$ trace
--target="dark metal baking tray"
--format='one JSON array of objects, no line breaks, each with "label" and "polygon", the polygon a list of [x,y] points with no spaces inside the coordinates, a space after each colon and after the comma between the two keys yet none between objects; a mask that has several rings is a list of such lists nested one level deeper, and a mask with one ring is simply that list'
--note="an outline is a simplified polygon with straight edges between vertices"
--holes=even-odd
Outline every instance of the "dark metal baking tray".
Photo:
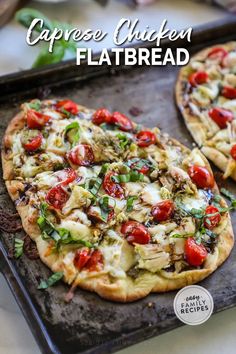
[{"label": "dark metal baking tray", "polygon": [[[128,304],[113,303],[102,299],[97,295],[78,289],[74,298],[69,304],[65,304],[63,298],[69,287],[61,283],[45,291],[36,290],[40,278],[47,278],[51,272],[39,260],[31,261],[24,256],[16,261],[8,258],[7,254],[12,245],[14,236],[22,237],[21,232],[15,235],[2,232],[0,238],[0,267],[43,353],[110,353],[127,346],[157,335],[181,325],[173,310],[173,300],[176,292],[161,294],[152,294],[141,300]],[[85,62],[77,68],[72,60],[64,63],[37,70],[26,71],[0,78],[0,139],[8,123],[17,111],[20,103],[26,99],[38,97],[69,97],[89,107],[96,108],[102,106],[128,114],[131,107],[137,107],[144,112],[133,119],[150,127],[157,125],[185,144],[191,147],[193,141],[184,124],[175,106],[173,92],[178,68],[173,66],[159,67],[109,67],[105,66],[97,67],[87,66]],[[235,247],[230,257],[215,273],[200,284],[211,292],[215,303],[214,313],[233,306],[236,302],[236,250]],[[192,53],[211,44],[235,39],[236,17],[228,17],[222,21],[206,25],[194,30],[192,44],[184,43]],[[0,184],[0,206],[14,212],[14,207],[8,196],[2,178]],[[229,180],[226,185],[231,191],[236,192],[235,184]],[[179,43],[164,41],[163,46],[175,47]],[[150,48],[154,45],[149,43],[141,45]],[[232,216],[233,222],[236,227],[236,217]]]}]

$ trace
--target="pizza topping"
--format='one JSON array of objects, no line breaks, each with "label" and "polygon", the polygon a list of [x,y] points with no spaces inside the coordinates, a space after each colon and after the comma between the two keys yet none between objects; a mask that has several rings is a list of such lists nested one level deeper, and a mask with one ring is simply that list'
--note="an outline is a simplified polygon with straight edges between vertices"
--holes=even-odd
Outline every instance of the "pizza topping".
[{"label": "pizza topping", "polygon": [[29,109],[31,110],[27,110],[26,116],[27,124],[28,128],[33,129],[41,129],[49,122],[51,118],[50,116],[39,112],[35,110]]},{"label": "pizza topping", "polygon": [[117,174],[111,177],[111,179],[115,182],[120,183],[124,183],[133,182],[142,181],[144,180],[144,176],[143,173],[139,173],[138,171],[132,171],[126,174]]},{"label": "pizza topping", "polygon": [[41,280],[41,281],[38,287],[39,290],[47,289],[47,288],[52,286],[57,283],[57,282],[63,278],[64,274],[63,272],[57,272],[55,273],[46,280]]},{"label": "pizza topping", "polygon": [[71,163],[76,165],[83,166],[90,166],[94,161],[94,156],[93,151],[91,145],[83,144],[78,144],[76,147],[71,150],[68,154],[68,158]]},{"label": "pizza topping", "polygon": [[185,242],[185,253],[186,261],[187,261],[189,265],[197,267],[202,265],[202,264],[205,260],[207,257],[207,253],[208,255],[206,248],[201,244],[197,244],[193,237],[188,237]]},{"label": "pizza topping", "polygon": [[230,152],[231,157],[235,160],[236,160],[236,144],[234,144],[231,149]]},{"label": "pizza topping", "polygon": [[158,203],[152,207],[151,213],[153,217],[154,221],[159,222],[165,221],[170,219],[173,215],[174,211],[174,204],[172,200],[167,200]]},{"label": "pizza topping", "polygon": [[30,131],[25,131],[23,136],[22,139],[22,144],[25,150],[29,152],[33,152],[38,150],[41,146],[42,145],[43,137],[41,133],[39,131],[35,130],[28,130]]},{"label": "pizza topping", "polygon": [[81,129],[79,123],[76,121],[75,121],[66,126],[64,133],[65,135],[72,144],[72,146],[75,146],[78,142],[80,138],[80,131]]},{"label": "pizza topping", "polygon": [[61,210],[69,198],[69,196],[65,189],[60,184],[50,189],[46,196],[46,202],[52,206],[56,209],[60,209]]},{"label": "pizza topping", "polygon": [[207,229],[211,230],[219,224],[221,219],[221,216],[219,212],[218,208],[212,205],[210,205],[206,208],[205,212],[206,216],[204,218],[204,225]]},{"label": "pizza topping", "polygon": [[215,183],[214,178],[211,172],[210,173],[206,167],[205,167],[194,165],[193,165],[189,167],[188,172],[188,173],[192,180],[197,186],[199,188],[205,189],[206,188],[213,188]]},{"label": "pizza topping", "polygon": [[74,181],[78,176],[76,172],[76,171],[71,168],[66,168],[66,169],[58,171],[56,174],[56,176],[61,183],[59,183],[63,186],[65,186]]},{"label": "pizza topping", "polygon": [[151,145],[156,143],[156,137],[154,133],[150,131],[140,131],[136,136],[137,141],[137,145],[140,147],[147,147]]},{"label": "pizza topping", "polygon": [[83,268],[91,257],[91,250],[88,248],[82,248],[78,250],[77,251],[75,255],[74,262],[75,267],[79,269],[80,271]]},{"label": "pizza topping", "polygon": [[230,86],[225,86],[222,88],[221,95],[224,96],[226,98],[231,99],[235,99],[236,97],[236,88],[234,88]]},{"label": "pizza topping", "polygon": [[71,100],[61,100],[56,103],[56,110],[67,115],[69,114],[67,113],[74,115],[78,114],[79,110],[78,105],[74,102]]},{"label": "pizza topping", "polygon": [[222,108],[217,107],[210,109],[209,113],[208,113],[210,117],[221,129],[225,129],[227,127],[227,123],[231,123],[234,118],[234,116],[232,112]]},{"label": "pizza topping", "polygon": [[114,112],[111,117],[109,123],[112,124],[116,125],[120,130],[125,131],[132,131],[134,127],[132,122],[128,117],[123,114],[122,114],[119,112]]},{"label": "pizza topping", "polygon": [[136,221],[128,221],[124,223],[123,223],[121,227],[121,232],[125,237],[127,241],[131,244],[137,243],[140,244],[148,244],[151,238],[149,233],[146,227],[142,224]]},{"label": "pizza topping", "polygon": [[153,169],[153,165],[150,161],[145,159],[134,158],[129,160],[126,163],[128,167],[130,167],[131,170],[135,170],[145,175]]},{"label": "pizza topping", "polygon": [[102,267],[103,263],[103,256],[100,250],[98,249],[97,249],[93,251],[90,258],[87,262],[85,266],[85,268],[89,270],[90,271],[97,271]]},{"label": "pizza topping", "polygon": [[103,123],[109,124],[111,120],[112,115],[111,114],[106,108],[100,108],[93,114],[92,121],[95,125],[99,125]]},{"label": "pizza topping", "polygon": [[196,87],[198,85],[206,83],[208,80],[208,74],[206,72],[202,71],[198,71],[198,72],[193,73],[189,76],[189,80],[188,78],[190,84],[194,87]]},{"label": "pizza topping", "polygon": [[115,183],[113,179],[112,181],[112,177],[116,177],[117,175],[115,172],[111,171],[112,172],[108,172],[105,176],[102,184],[104,189],[108,195],[109,195],[112,197],[121,199],[124,198],[124,191],[120,184],[116,182]]},{"label": "pizza topping", "polygon": [[228,54],[228,52],[222,47],[215,47],[209,51],[208,56],[209,59],[214,59],[212,60],[219,59],[221,62]]}]

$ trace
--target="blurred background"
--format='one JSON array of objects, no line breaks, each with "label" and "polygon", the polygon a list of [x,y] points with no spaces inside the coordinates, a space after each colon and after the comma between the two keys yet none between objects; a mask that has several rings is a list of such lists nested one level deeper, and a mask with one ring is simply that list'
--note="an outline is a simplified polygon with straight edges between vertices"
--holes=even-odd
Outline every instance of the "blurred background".
[{"label": "blurred background", "polygon": [[40,0],[36,1],[16,0],[0,0],[0,43],[1,47],[0,66],[0,75],[3,75],[25,69],[28,69],[34,66],[46,65],[50,63],[71,58],[76,55],[73,48],[62,53],[57,56],[45,57],[45,52],[48,49],[38,43],[36,46],[28,46],[25,39],[27,30],[24,21],[24,12],[16,20],[15,15],[17,10],[27,7],[31,9],[39,11],[51,21],[57,21],[58,27],[63,23],[68,26],[77,27],[83,30],[88,28],[95,29],[99,28],[110,34],[101,42],[96,43],[92,41],[86,43],[77,43],[78,46],[88,46],[97,51],[104,47],[109,48],[113,47],[112,35],[115,27],[119,20],[123,17],[127,17],[133,19],[140,18],[140,29],[144,29],[148,24],[150,28],[158,29],[163,19],[167,19],[169,28],[181,29],[191,26],[195,26],[222,18],[229,12],[235,13],[236,9],[236,1],[228,0],[114,0]]}]

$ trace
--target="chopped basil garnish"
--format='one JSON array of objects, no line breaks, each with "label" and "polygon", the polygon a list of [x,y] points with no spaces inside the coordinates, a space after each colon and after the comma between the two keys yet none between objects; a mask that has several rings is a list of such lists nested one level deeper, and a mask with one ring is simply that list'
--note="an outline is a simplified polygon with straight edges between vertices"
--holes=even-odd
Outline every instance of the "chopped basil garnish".
[{"label": "chopped basil garnish", "polygon": [[56,228],[53,224],[47,217],[47,204],[45,203],[41,203],[40,208],[40,215],[37,221],[38,224],[42,233],[42,237],[44,240],[53,239],[55,242],[57,251],[59,249],[61,245],[70,244],[80,244],[89,248],[95,248],[95,245],[87,241],[80,239],[74,238],[71,234],[69,230],[62,228]]},{"label": "chopped basil garnish", "polygon": [[20,239],[16,238],[15,237],[14,244],[14,254],[15,258],[18,258],[22,256],[23,252],[24,241]]},{"label": "chopped basil garnish", "polygon": [[134,201],[138,199],[138,197],[136,196],[132,196],[128,197],[126,205],[126,210],[127,212],[131,212],[133,209],[133,207]]},{"label": "chopped basil garnish", "polygon": [[148,168],[153,169],[154,167],[151,161],[150,161],[146,159],[144,159],[134,158],[129,160],[125,163],[128,167],[132,167],[132,169],[139,170],[140,170],[145,166],[150,167]]},{"label": "chopped basil garnish", "polygon": [[112,180],[117,183],[124,183],[133,182],[142,181],[144,180],[144,176],[143,174],[136,171],[131,171],[130,173],[126,174],[115,175],[111,177]]},{"label": "chopped basil garnish", "polygon": [[117,133],[119,134],[116,134],[116,137],[120,140],[119,144],[122,149],[126,149],[124,148],[132,142],[132,140],[131,139],[127,137],[127,135],[121,133]]},{"label": "chopped basil garnish", "polygon": [[114,209],[116,203],[114,199],[110,197],[106,196],[104,196],[100,198],[98,202],[101,209],[101,216],[105,223],[106,222],[107,222],[109,215],[110,211]]},{"label": "chopped basil garnish", "polygon": [[68,135],[70,142],[71,140],[72,146],[75,146],[78,142],[80,138],[80,131],[81,129],[79,124],[76,120],[65,127],[65,132],[64,130],[65,135]]},{"label": "chopped basil garnish", "polygon": [[234,195],[226,189],[225,188],[221,188],[220,192],[231,202],[230,209],[232,210],[236,208],[236,199]]},{"label": "chopped basil garnish", "polygon": [[63,272],[57,272],[55,273],[46,280],[41,280],[41,281],[38,287],[39,290],[47,289],[47,288],[52,286],[56,283],[63,278],[64,275]]},{"label": "chopped basil garnish", "polygon": [[35,111],[39,111],[41,107],[41,102],[40,100],[36,100],[33,102],[28,103],[29,108],[35,110]]}]

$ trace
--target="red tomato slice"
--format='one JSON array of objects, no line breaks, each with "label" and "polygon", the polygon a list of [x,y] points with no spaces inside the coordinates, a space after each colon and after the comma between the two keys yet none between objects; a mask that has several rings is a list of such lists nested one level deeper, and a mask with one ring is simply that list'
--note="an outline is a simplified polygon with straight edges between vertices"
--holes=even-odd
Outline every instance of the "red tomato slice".
[{"label": "red tomato slice", "polygon": [[103,189],[105,190],[107,194],[115,198],[119,198],[120,199],[124,198],[124,191],[120,184],[113,181],[112,181],[111,177],[117,175],[115,172],[111,171],[106,174],[103,181]]},{"label": "red tomato slice", "polygon": [[113,124],[117,126],[120,130],[125,131],[130,131],[134,129],[133,124],[131,120],[126,116],[125,115],[120,113],[121,112],[114,112],[112,115],[111,119],[110,117],[110,124]]},{"label": "red tomato slice", "polygon": [[137,141],[137,145],[141,147],[147,147],[151,145],[156,143],[156,137],[154,133],[150,131],[141,131],[136,135]]},{"label": "red tomato slice", "polygon": [[135,243],[142,244],[148,244],[151,238],[149,233],[146,227],[142,224],[136,221],[128,221],[124,223],[123,223],[121,227],[121,232],[125,237],[127,241],[131,244]]},{"label": "red tomato slice", "polygon": [[71,168],[67,168],[63,170],[57,172],[56,175],[58,179],[58,181],[61,181],[60,185],[65,186],[74,181],[78,176],[76,172],[76,171]]},{"label": "red tomato slice", "polygon": [[208,54],[208,58],[213,59],[215,59],[224,60],[222,59],[228,55],[228,53],[224,48],[220,47],[216,47],[212,49],[211,49]]},{"label": "red tomato slice", "polygon": [[93,151],[91,146],[86,144],[78,144],[76,147],[71,150],[68,154],[68,158],[71,163],[75,165],[84,166],[90,166],[94,161],[94,156]]},{"label": "red tomato slice", "polygon": [[198,72],[193,73],[190,75],[188,80],[190,84],[194,87],[196,87],[198,85],[206,83],[208,80],[208,74],[206,72],[202,71],[198,71]]},{"label": "red tomato slice", "polygon": [[41,129],[48,123],[51,118],[50,116],[39,112],[31,109],[27,111],[26,116],[27,124],[28,128],[33,129]]},{"label": "red tomato slice", "polygon": [[199,188],[213,188],[215,183],[213,175],[209,172],[207,168],[195,165],[193,165],[189,167],[188,172],[189,175],[192,180],[196,185]]},{"label": "red tomato slice", "polygon": [[71,100],[61,100],[56,103],[56,109],[61,112],[63,113],[63,110],[65,110],[70,113],[74,115],[78,114],[79,110],[78,105],[74,102]]},{"label": "red tomato slice", "polygon": [[96,249],[96,250],[93,251],[90,258],[87,262],[85,266],[85,268],[89,270],[90,271],[96,271],[100,269],[98,268],[101,268],[103,264],[103,256],[101,252],[101,251]]},{"label": "red tomato slice", "polygon": [[236,160],[236,144],[234,144],[231,149],[230,153],[233,159]]},{"label": "red tomato slice", "polygon": [[112,116],[110,112],[105,108],[100,108],[93,114],[92,121],[94,124],[99,125],[103,123],[108,123],[109,125]]},{"label": "red tomato slice", "polygon": [[174,210],[174,205],[173,201],[169,200],[167,200],[158,203],[152,207],[151,213],[153,217],[153,218],[156,222],[160,222],[165,221],[169,219],[173,216]]},{"label": "red tomato slice", "polygon": [[[219,212],[218,208],[212,205],[208,205],[210,206],[207,206],[206,211],[205,209],[206,216],[204,218],[204,224],[205,228],[210,229],[210,230],[217,226],[219,223],[221,219],[221,216]],[[216,215],[209,216],[211,214],[216,214]],[[208,217],[207,214],[209,214],[209,215]]]},{"label": "red tomato slice", "polygon": [[41,133],[38,133],[38,135],[29,137],[27,140],[28,141],[23,142],[22,144],[25,150],[27,150],[29,152],[33,152],[39,149],[40,148],[42,143],[43,137]]},{"label": "red tomato slice", "polygon": [[225,97],[226,98],[231,99],[235,99],[236,97],[236,88],[235,88],[228,86],[224,86],[221,92],[221,95]]},{"label": "red tomato slice", "polygon": [[197,266],[195,267],[202,265],[208,254],[206,249],[202,244],[198,245],[192,237],[188,237],[186,241],[185,242],[185,253],[186,261],[187,261],[189,265],[193,266]]},{"label": "red tomato slice", "polygon": [[219,108],[215,107],[217,108],[212,108],[208,113],[211,118],[221,129],[225,129],[227,126],[228,121],[230,123],[234,118],[234,116],[232,112],[228,110],[221,108]]},{"label": "red tomato slice", "polygon": [[89,248],[84,248],[77,250],[77,251],[75,255],[74,262],[75,267],[79,269],[80,270],[84,267],[91,257],[91,252]]},{"label": "red tomato slice", "polygon": [[69,198],[69,194],[65,191],[61,185],[57,185],[51,189],[49,191],[46,196],[46,202],[52,206],[56,209],[62,209],[62,208]]}]

